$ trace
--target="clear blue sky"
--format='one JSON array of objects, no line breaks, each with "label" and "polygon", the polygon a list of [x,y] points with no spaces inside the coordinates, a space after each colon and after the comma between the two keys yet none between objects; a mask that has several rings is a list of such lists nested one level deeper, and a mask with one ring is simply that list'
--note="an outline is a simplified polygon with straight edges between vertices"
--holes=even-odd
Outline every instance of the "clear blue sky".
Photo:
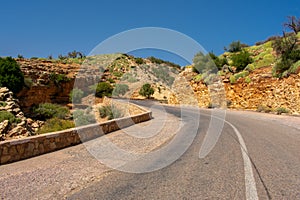
[{"label": "clear blue sky", "polygon": [[[35,1],[31,0],[21,1],[11,0],[1,2],[0,22],[1,26],[0,33],[0,56],[11,56],[16,57],[19,53],[26,57],[46,57],[52,54],[55,58],[59,54],[65,54],[73,50],[81,51],[87,54],[98,44],[102,41],[113,35],[126,30],[141,27],[162,27],[172,29],[183,33],[193,38],[207,50],[220,55],[223,51],[223,47],[235,40],[239,40],[250,45],[274,35],[280,35],[283,29],[282,25],[286,20],[286,16],[293,15],[300,17],[300,0],[279,0],[275,1],[253,0],[216,0],[209,0],[205,1],[197,0],[190,1],[166,0],[139,0],[91,1],[61,0]],[[168,60],[175,61],[171,55]]]}]

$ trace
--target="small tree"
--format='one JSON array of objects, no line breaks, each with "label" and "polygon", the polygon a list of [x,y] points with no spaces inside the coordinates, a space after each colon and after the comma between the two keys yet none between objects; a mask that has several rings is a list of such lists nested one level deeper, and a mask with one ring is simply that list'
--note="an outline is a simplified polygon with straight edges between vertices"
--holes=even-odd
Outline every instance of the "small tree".
[{"label": "small tree", "polygon": [[109,83],[105,82],[101,82],[97,84],[95,96],[97,97],[101,97],[101,98],[105,96],[111,97],[113,90],[113,88]]},{"label": "small tree", "polygon": [[12,92],[16,93],[20,91],[23,87],[24,83],[24,76],[21,70],[19,65],[14,59],[10,57],[2,58],[0,56],[0,86],[9,88]]},{"label": "small tree", "polygon": [[154,90],[149,83],[147,83],[143,85],[139,92],[139,94],[149,99],[151,95],[155,94],[154,93]]},{"label": "small tree", "polygon": [[288,76],[290,72],[291,73],[295,73],[291,69],[294,63],[296,63],[299,59],[300,61],[300,51],[298,43],[298,39],[296,33],[299,31],[300,27],[300,19],[298,19],[294,17],[289,17],[289,22],[284,25],[286,26],[294,31],[294,33],[290,33],[288,34],[284,32],[282,38],[277,38],[273,41],[272,46],[276,52],[279,57],[279,60],[273,68],[273,75],[279,77]]},{"label": "small tree", "polygon": [[300,18],[298,18],[294,16],[288,16],[287,19],[288,17],[288,22],[284,23],[284,26],[291,30],[296,34],[299,32],[300,32]]},{"label": "small tree", "polygon": [[224,49],[226,51],[232,52],[232,53],[241,51],[242,49],[242,45],[240,41],[234,41],[229,45],[228,49],[226,46]]}]

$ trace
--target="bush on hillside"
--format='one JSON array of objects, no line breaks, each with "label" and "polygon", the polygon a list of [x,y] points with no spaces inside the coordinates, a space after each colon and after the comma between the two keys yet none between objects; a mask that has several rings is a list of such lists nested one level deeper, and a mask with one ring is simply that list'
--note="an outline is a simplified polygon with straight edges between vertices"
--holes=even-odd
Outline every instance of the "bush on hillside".
[{"label": "bush on hillside", "polygon": [[114,105],[110,105],[108,106],[103,106],[99,108],[100,117],[103,118],[108,117],[108,120],[119,118],[123,117],[124,115],[121,109],[119,109]]},{"label": "bush on hillside", "polygon": [[154,90],[149,83],[147,83],[143,85],[139,92],[139,94],[147,98],[151,98],[149,97],[154,94]]},{"label": "bush on hillside", "polygon": [[48,119],[45,123],[38,131],[39,134],[54,132],[68,129],[73,128],[75,127],[74,122],[69,120],[65,120],[57,118],[51,118],[53,119]]},{"label": "bush on hillside", "polygon": [[70,92],[70,101],[74,103],[81,103],[84,93],[81,89],[75,88]]},{"label": "bush on hillside", "polygon": [[280,115],[284,113],[289,113],[290,112],[289,109],[282,107],[280,107],[276,109],[276,113],[279,115]]},{"label": "bush on hillside", "polygon": [[59,85],[61,83],[67,82],[71,80],[64,74],[60,74],[52,73],[49,75],[49,79],[56,85]]},{"label": "bush on hillside", "polygon": [[251,59],[251,55],[248,51],[244,50],[240,52],[232,55],[231,58],[232,62],[232,66],[235,66],[236,67],[236,71],[238,72],[244,70],[249,63],[250,65],[253,61],[252,57]]},{"label": "bush on hillside", "polygon": [[276,52],[279,56],[279,60],[273,68],[273,75],[278,77],[282,77],[285,75],[289,76],[288,75],[292,70],[289,69],[293,66],[293,64],[300,60],[300,50],[299,46],[297,42],[298,40],[296,35],[294,34],[287,36],[286,37],[286,33],[283,38],[278,39],[273,42],[273,47]]},{"label": "bush on hillside", "polygon": [[46,103],[42,103],[44,104],[39,104],[38,107],[37,107],[33,109],[33,113],[37,119],[44,120],[53,118],[66,119],[69,114],[69,110],[67,107],[56,104]]},{"label": "bush on hillside", "polygon": [[143,58],[135,58],[135,60],[136,64],[140,64],[138,65],[144,64],[144,62]]},{"label": "bush on hillside", "polygon": [[24,82],[24,76],[21,70],[19,65],[14,59],[10,57],[2,58],[0,56],[0,87],[5,87],[9,88],[12,92],[17,93],[23,88]]},{"label": "bush on hillside", "polygon": [[73,118],[76,125],[77,126],[89,125],[90,124],[96,123],[96,120],[94,116],[90,111],[91,110],[87,109],[85,110],[75,110],[73,113]]},{"label": "bush on hillside", "polygon": [[112,85],[106,82],[101,82],[99,83],[98,83],[96,87],[95,96],[98,97],[103,98],[104,96],[111,97],[113,91],[113,87],[111,86]]},{"label": "bush on hillside", "polygon": [[6,120],[7,120],[11,123],[19,123],[20,121],[20,119],[16,118],[13,114],[7,111],[0,111],[0,123]]},{"label": "bush on hillside", "polygon": [[113,91],[113,96],[117,96],[124,95],[128,90],[129,92],[129,86],[125,84],[116,84],[115,89]]},{"label": "bush on hillside", "polygon": [[226,58],[224,57],[219,58],[219,57],[214,54],[215,53],[210,52],[209,54],[212,59],[213,60],[215,64],[219,71],[220,70],[222,69],[224,65],[228,65],[228,62]]},{"label": "bush on hillside", "polygon": [[224,49],[224,50],[232,53],[239,52],[241,51],[243,46],[245,46],[239,41],[234,41],[229,45],[228,49],[226,46]]}]

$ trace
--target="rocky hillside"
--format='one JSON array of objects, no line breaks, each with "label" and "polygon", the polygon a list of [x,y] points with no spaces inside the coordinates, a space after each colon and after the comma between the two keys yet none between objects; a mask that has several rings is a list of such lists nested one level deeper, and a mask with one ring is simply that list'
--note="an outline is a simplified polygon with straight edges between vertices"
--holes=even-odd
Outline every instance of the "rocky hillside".
[{"label": "rocky hillside", "polygon": [[[275,78],[272,73],[272,69],[278,59],[278,56],[272,47],[272,40],[264,43],[250,47],[245,48],[251,55],[253,62],[246,67],[242,72],[235,73],[228,69],[226,65],[218,72],[218,78],[211,84],[207,84],[207,80],[200,74],[193,72],[192,66],[188,66],[183,70],[175,64],[151,57],[147,59],[137,58],[124,54],[117,54],[94,56],[86,58],[83,62],[69,60],[65,61],[41,59],[17,59],[25,76],[26,87],[16,95],[25,114],[30,113],[30,109],[34,106],[40,103],[48,102],[62,104],[66,104],[70,102],[69,95],[74,86],[76,77],[76,85],[85,86],[82,90],[87,91],[91,86],[100,81],[105,81],[110,83],[114,87],[118,84],[124,84],[129,86],[129,90],[123,95],[116,95],[121,97],[135,99],[144,99],[139,94],[139,90],[144,83],[150,83],[155,91],[152,98],[172,104],[189,104],[198,105],[202,107],[226,106],[233,109],[239,109],[262,110],[267,112],[285,109],[294,114],[300,113],[299,100],[299,70],[300,62],[295,63],[294,69],[296,73],[284,78]],[[228,65],[232,64],[231,57],[233,53],[226,52],[218,58],[228,60]]]},{"label": "rocky hillside", "polygon": [[27,136],[34,135],[38,129],[44,123],[40,121],[34,121],[30,118],[26,118],[19,105],[19,101],[13,97],[13,93],[7,88],[3,87],[0,87],[0,110],[1,114],[0,117],[4,117],[8,119],[3,121],[0,124],[0,141],[13,138],[17,138]]},{"label": "rocky hillside", "polygon": [[[206,81],[211,77],[196,73],[192,71],[193,66],[189,66],[179,75],[188,79],[194,91],[200,107],[210,107],[226,105],[232,109],[238,109],[255,110],[265,112],[272,112],[277,113],[288,112],[291,114],[299,115],[300,111],[300,61],[293,64],[287,74],[280,78],[274,77],[274,67],[279,60],[279,56],[272,47],[272,40],[261,44],[245,48],[250,54],[253,62],[246,67],[243,71],[234,73],[234,70],[228,70],[229,66],[225,65],[218,73],[218,76],[212,83],[219,85],[214,87],[219,87],[218,92],[211,90],[212,84],[206,84],[210,81]],[[221,59],[225,58],[231,67],[232,64],[231,56],[235,53],[229,53],[227,52],[218,57]],[[169,101],[172,104],[177,102]],[[215,95],[219,95],[217,99]],[[297,38],[300,38],[299,33]]]},{"label": "rocky hillside", "polygon": [[25,87],[16,95],[23,110],[26,115],[30,115],[31,108],[39,104],[47,102],[61,104],[66,104],[70,103],[70,93],[74,86],[79,88],[88,93],[91,87],[100,81],[104,81],[109,82],[113,87],[117,84],[125,84],[129,86],[129,91],[122,97],[129,98],[144,98],[137,93],[144,83],[151,83],[155,89],[154,98],[161,100],[167,100],[170,94],[170,89],[172,84],[180,70],[180,66],[152,57],[148,59],[137,58],[124,54],[112,54],[110,55],[103,55],[87,57],[84,61],[75,61],[71,59],[64,60],[36,59],[16,59],[20,65],[25,77]]}]

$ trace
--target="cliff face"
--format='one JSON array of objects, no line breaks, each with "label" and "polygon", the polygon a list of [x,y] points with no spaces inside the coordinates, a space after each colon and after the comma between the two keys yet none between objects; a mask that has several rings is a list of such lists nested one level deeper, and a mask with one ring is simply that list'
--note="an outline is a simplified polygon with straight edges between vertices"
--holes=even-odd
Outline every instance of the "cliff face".
[{"label": "cliff face", "polygon": [[41,103],[47,103],[45,102],[52,103],[61,104],[65,104],[69,103],[69,95],[71,91],[73,88],[74,83],[74,79],[70,80],[70,81],[56,85],[52,83],[46,86],[40,85],[33,86],[29,88],[25,88],[20,92],[16,95],[19,100],[20,104],[25,114],[28,114],[33,106],[37,105]]},{"label": "cliff face", "polygon": [[[224,76],[220,76],[224,90],[220,90],[217,94],[221,95],[220,98],[221,102],[223,98],[227,102],[228,108],[237,109],[257,110],[260,106],[273,111],[279,108],[286,108],[293,114],[300,114],[300,73],[291,75],[287,78],[274,78],[271,73],[271,67],[263,67],[265,68],[258,69],[250,73],[248,77],[252,80],[248,84],[244,78],[237,79],[237,82],[232,84],[228,82],[228,78]],[[214,104],[212,97],[215,93],[210,91],[208,86],[202,81],[195,81],[190,78],[195,76],[197,74],[186,70],[179,75],[189,79],[200,107],[207,107],[212,104]],[[223,97],[221,94],[225,93]],[[172,101],[168,103],[172,103]]]},{"label": "cliff face", "polygon": [[[79,64],[74,62],[70,63],[64,63],[60,61],[51,60],[31,59],[17,59],[25,78],[25,85],[21,91],[16,95],[19,100],[19,103],[22,109],[25,114],[29,114],[33,106],[46,102],[60,104],[68,104],[70,101],[70,93],[74,87],[75,79],[78,86],[83,85],[85,86],[92,85],[97,82],[100,76],[99,68],[93,68],[89,67],[86,69]],[[80,77],[76,75],[81,71]],[[91,74],[95,76],[91,77]],[[88,89],[86,88],[80,88],[83,89]]]},{"label": "cliff face", "polygon": [[[42,103],[48,102],[60,104],[67,104],[69,101],[69,94],[73,88],[75,76],[78,69],[80,65],[75,63],[71,64],[67,64],[56,62],[49,61],[45,60],[37,60],[17,59],[17,61],[20,65],[21,69],[24,74],[26,82],[26,86],[16,95],[19,100],[19,103],[24,113],[28,114],[31,108],[35,105]],[[60,77],[57,76],[59,73]]]}]

